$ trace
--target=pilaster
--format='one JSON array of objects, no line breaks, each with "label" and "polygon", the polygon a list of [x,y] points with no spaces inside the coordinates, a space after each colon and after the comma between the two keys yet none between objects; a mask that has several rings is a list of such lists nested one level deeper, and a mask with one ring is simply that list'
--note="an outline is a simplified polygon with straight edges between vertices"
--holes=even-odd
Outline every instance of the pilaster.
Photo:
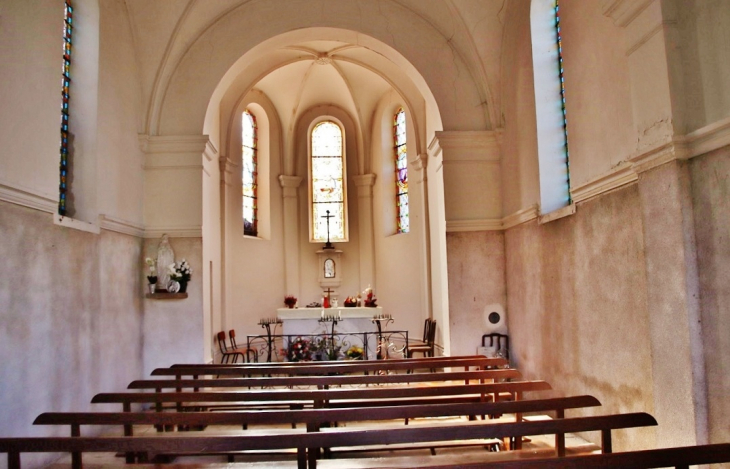
[{"label": "pilaster", "polygon": [[144,183],[145,187],[144,204],[145,237],[156,238],[165,233],[172,237],[202,237],[203,215],[202,211],[203,195],[202,179],[204,168],[204,159],[212,158],[217,152],[206,135],[178,135],[176,136],[140,136],[140,147],[145,154],[144,167]]},{"label": "pilaster", "polygon": [[360,249],[359,255],[360,259],[360,270],[359,274],[360,288],[369,285],[376,289],[375,277],[374,252],[373,203],[373,188],[376,178],[375,174],[356,175],[353,179],[357,188],[358,200],[359,243]]},{"label": "pilaster", "polygon": [[677,159],[639,174],[639,190],[644,230],[644,247],[652,363],[652,375],[654,402],[653,414],[661,424],[657,429],[657,442],[662,446],[680,446],[707,443],[707,401],[700,318],[699,283],[693,212],[688,167],[686,162]]},{"label": "pilaster", "polygon": [[443,163],[444,197],[447,231],[454,230],[460,231],[466,229],[470,231],[491,230],[498,229],[501,225],[501,131],[445,131],[436,133],[436,148],[440,152]]},{"label": "pilaster", "polygon": [[284,243],[286,287],[287,293],[295,296],[300,297],[300,279],[299,275],[300,269],[299,262],[300,254],[299,250],[298,197],[298,189],[303,177],[295,176],[279,175],[279,181],[282,188],[284,229]]}]

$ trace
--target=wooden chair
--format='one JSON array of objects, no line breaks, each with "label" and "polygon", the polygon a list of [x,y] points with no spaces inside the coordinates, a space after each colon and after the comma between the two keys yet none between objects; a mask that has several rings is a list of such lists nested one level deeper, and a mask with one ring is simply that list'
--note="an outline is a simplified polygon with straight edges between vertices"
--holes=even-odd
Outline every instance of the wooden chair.
[{"label": "wooden chair", "polygon": [[[246,347],[239,347],[236,342],[235,334],[235,330],[232,328],[229,332],[229,336],[231,347],[232,348],[231,353],[237,352],[243,354],[244,358],[245,357],[244,361],[249,363],[254,362],[258,362],[258,355],[255,349],[250,348]],[[253,360],[250,358],[253,357]]]},{"label": "wooden chair", "polygon": [[246,360],[245,354],[241,351],[233,349],[229,349],[226,344],[226,337],[224,331],[217,332],[217,338],[221,355],[221,363],[229,363],[234,363],[237,361],[237,357],[241,356],[242,362]]},{"label": "wooden chair", "polygon": [[407,354],[408,358],[413,358],[413,353],[422,353],[424,357],[434,357],[434,348],[436,328],[436,321],[430,318],[425,320],[424,327],[424,337],[422,342],[418,342],[408,346],[408,352]]}]

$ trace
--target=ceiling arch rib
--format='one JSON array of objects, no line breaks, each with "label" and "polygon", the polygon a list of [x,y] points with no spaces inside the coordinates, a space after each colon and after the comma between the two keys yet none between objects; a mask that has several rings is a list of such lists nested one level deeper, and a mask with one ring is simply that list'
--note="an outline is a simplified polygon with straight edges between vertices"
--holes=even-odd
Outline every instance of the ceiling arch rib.
[{"label": "ceiling arch rib", "polygon": [[[455,57],[454,67],[442,67],[442,59],[454,56],[442,36],[429,25],[400,8],[395,9],[391,2],[381,5],[387,14],[405,15],[410,28],[387,32],[382,25],[366,22],[358,25],[359,33],[349,29],[327,27],[305,28],[314,21],[309,17],[275,14],[277,4],[284,11],[292,9],[312,9],[314,4],[327,2],[304,2],[300,0],[272,0],[269,8],[250,10],[254,6],[261,6],[262,2],[251,2],[229,13],[201,35],[188,51],[171,78],[161,106],[159,132],[164,134],[199,133],[209,102],[218,100],[245,65],[237,63],[242,51],[254,51],[263,43],[271,51],[269,40],[278,41],[298,35],[304,40],[321,39],[332,39],[360,45],[386,57],[400,67],[413,82],[428,102],[430,133],[441,128],[439,113],[450,130],[484,129],[489,127],[476,85],[470,80],[462,62]],[[327,13],[317,19],[317,24],[353,27],[347,16]],[[353,9],[353,15],[360,16],[355,6],[372,9],[369,3],[345,2],[340,9]],[[211,54],[211,44],[215,44],[215,54]],[[455,86],[460,90],[454,94]]]},{"label": "ceiling arch rib", "polygon": [[[311,41],[297,44],[290,44],[276,49],[277,57],[284,62],[279,64],[266,60],[271,54],[265,55],[256,62],[247,61],[248,66],[234,82],[240,84],[231,87],[224,101],[229,102],[236,94],[241,95],[253,88],[265,93],[277,107],[288,135],[292,135],[301,114],[316,105],[323,103],[335,104],[350,114],[357,125],[359,158],[357,164],[359,175],[370,171],[369,159],[370,137],[361,133],[372,126],[372,118],[380,98],[391,89],[398,93],[412,116],[424,116],[424,100],[415,86],[396,65],[383,56],[359,45],[345,44],[335,41]],[[413,148],[418,152],[424,147],[423,138],[414,142]],[[417,136],[425,136],[418,131],[418,121],[423,120],[415,118],[414,130]],[[317,63],[322,56],[330,58],[322,66]],[[294,150],[288,139],[287,144],[289,155]],[[285,164],[285,171],[294,170],[290,165]],[[341,51],[336,56],[332,51]]]}]

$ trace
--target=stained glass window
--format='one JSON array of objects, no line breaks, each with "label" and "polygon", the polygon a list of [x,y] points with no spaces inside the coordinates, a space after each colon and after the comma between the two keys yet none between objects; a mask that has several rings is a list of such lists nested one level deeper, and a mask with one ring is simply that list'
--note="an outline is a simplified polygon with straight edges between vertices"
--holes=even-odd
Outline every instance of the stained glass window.
[{"label": "stained glass window", "polygon": [[331,121],[325,121],[316,125],[312,131],[311,138],[312,155],[311,160],[312,219],[312,229],[313,241],[328,241],[328,224],[329,219],[329,240],[334,242],[341,241],[346,241],[345,230],[345,196],[343,146],[342,132],[339,126]]},{"label": "stained glass window", "polygon": [[555,0],[555,24],[557,44],[558,60],[558,66],[560,86],[561,107],[562,115],[562,122],[563,132],[565,137],[564,141],[566,172],[569,204],[571,203],[570,186],[569,157],[567,133],[567,117],[566,110],[565,87],[562,50],[562,40],[560,22],[559,0]]},{"label": "stained glass window", "polygon": [[69,120],[70,76],[73,23],[73,9],[71,0],[66,0],[64,6],[63,50],[62,87],[62,102],[60,136],[60,153],[59,196],[58,215],[65,216],[68,208],[66,203],[67,199],[68,162],[69,150],[68,144]]},{"label": "stained glass window", "polygon": [[257,236],[257,128],[255,116],[247,110],[242,114],[242,213],[244,228],[244,235]]},{"label": "stained glass window", "polygon": [[405,233],[409,232],[409,214],[408,191],[407,157],[406,134],[406,118],[404,110],[401,108],[395,113],[393,126],[395,157],[396,187],[397,227],[397,233]]}]

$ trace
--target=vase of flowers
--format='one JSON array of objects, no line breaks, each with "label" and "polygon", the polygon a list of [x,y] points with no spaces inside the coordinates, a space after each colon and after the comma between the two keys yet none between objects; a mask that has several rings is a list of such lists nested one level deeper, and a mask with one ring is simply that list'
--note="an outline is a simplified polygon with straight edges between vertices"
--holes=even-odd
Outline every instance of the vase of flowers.
[{"label": "vase of flowers", "polygon": [[353,345],[348,349],[346,353],[346,357],[351,360],[359,360],[363,359],[364,355],[364,348],[356,345]]},{"label": "vase of flowers", "polygon": [[285,305],[290,309],[293,309],[296,305],[298,300],[295,296],[291,295],[286,295],[284,301]]},{"label": "vase of flowers", "polygon": [[287,352],[287,360],[292,362],[305,361],[312,361],[312,346],[309,340],[298,337],[289,345]]},{"label": "vase of flowers", "polygon": [[148,288],[150,294],[154,294],[156,289],[156,284],[158,280],[156,273],[156,261],[148,256],[145,260],[145,262],[148,267],[148,272],[146,277],[148,281]]},{"label": "vase of flowers", "polygon": [[372,289],[369,285],[363,292],[364,302],[364,306],[367,307],[377,307],[377,300],[374,294]]},{"label": "vase of flowers", "polygon": [[187,285],[191,278],[192,269],[186,260],[182,258],[182,262],[171,264],[169,267],[169,271],[170,279],[178,283],[179,284],[179,288],[178,292],[185,293],[187,288]]}]

